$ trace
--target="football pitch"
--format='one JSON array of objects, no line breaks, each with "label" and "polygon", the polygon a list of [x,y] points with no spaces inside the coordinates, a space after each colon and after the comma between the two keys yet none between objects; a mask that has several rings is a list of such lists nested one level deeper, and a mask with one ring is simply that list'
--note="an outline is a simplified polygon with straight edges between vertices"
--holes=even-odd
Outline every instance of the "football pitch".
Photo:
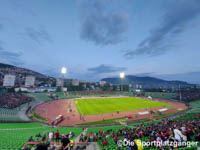
[{"label": "football pitch", "polygon": [[142,109],[151,108],[162,107],[167,106],[165,107],[171,106],[171,104],[150,100],[132,97],[115,97],[111,98],[100,98],[82,99],[76,99],[74,100],[79,113],[79,114],[84,115],[94,115],[110,113],[117,112],[122,112],[126,111]]}]

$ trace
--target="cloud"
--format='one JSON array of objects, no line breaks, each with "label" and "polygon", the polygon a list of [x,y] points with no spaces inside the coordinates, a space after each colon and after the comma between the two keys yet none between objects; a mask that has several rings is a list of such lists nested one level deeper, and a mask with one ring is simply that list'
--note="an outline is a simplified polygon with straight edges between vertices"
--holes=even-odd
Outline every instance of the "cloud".
[{"label": "cloud", "polygon": [[80,11],[81,25],[81,31],[80,36],[82,40],[93,42],[97,45],[103,45],[116,44],[123,41],[124,40],[123,33],[127,31],[128,27],[128,23],[129,17],[128,13],[120,10],[120,9],[115,10],[117,11],[112,11],[107,7],[110,6],[111,2],[110,0],[92,0],[94,1],[86,0],[80,0],[78,1]]},{"label": "cloud", "polygon": [[126,68],[124,67],[115,67],[102,64],[102,65],[95,67],[86,69],[89,71],[96,74],[111,73],[122,71],[126,70]]},{"label": "cloud", "polygon": [[4,41],[0,41],[0,62],[1,62],[14,65],[19,66],[17,65],[22,65],[23,63],[23,62],[20,57],[24,54],[21,52],[13,52],[5,49],[6,43]]},{"label": "cloud", "polygon": [[49,42],[49,43],[53,41],[50,35],[45,29],[41,27],[37,29],[36,29],[29,27],[30,28],[25,28],[26,35],[31,39],[38,43],[38,44],[42,44],[44,41]]},{"label": "cloud", "polygon": [[162,20],[159,25],[159,26],[155,27],[150,33],[150,35],[146,38],[138,45],[136,49],[132,50],[127,50],[123,55],[127,58],[134,58],[134,56],[142,55],[153,56],[162,54],[169,50],[170,50],[170,48],[174,46],[174,41],[176,37],[182,33],[187,30],[187,25],[189,22],[200,14],[200,1],[198,0],[177,0],[172,3],[166,13],[162,16]]},{"label": "cloud", "polygon": [[11,64],[16,66],[24,64],[23,63],[23,61],[19,58],[23,55],[22,54],[21,52],[14,52],[2,50],[0,50],[0,61],[4,63]]}]

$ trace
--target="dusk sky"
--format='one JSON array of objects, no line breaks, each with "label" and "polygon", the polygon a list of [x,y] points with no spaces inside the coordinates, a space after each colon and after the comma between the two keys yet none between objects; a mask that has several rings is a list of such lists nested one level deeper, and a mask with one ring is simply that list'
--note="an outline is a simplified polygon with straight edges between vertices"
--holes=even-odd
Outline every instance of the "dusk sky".
[{"label": "dusk sky", "polygon": [[151,76],[169,80],[184,80],[193,83],[200,83],[200,0],[0,0],[0,62],[9,64],[34,70],[51,76],[60,77],[60,70],[63,65],[68,68],[67,78],[74,78],[92,81],[96,81],[104,77],[111,77],[118,76],[120,72],[124,72],[129,75],[147,76]]}]

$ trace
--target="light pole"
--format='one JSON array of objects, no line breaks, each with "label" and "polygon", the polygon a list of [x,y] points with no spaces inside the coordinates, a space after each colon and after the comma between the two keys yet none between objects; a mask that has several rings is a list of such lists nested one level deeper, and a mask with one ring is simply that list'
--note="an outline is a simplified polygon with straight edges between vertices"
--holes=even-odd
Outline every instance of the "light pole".
[{"label": "light pole", "polygon": [[[66,67],[62,67],[61,69],[62,79],[62,83],[63,81],[62,86],[63,88],[64,86],[64,79],[65,75],[67,72],[67,68]],[[63,92],[64,94],[64,89]]]},{"label": "light pole", "polygon": [[182,99],[181,90],[181,85],[179,83],[179,91],[180,103]]},{"label": "light pole", "polygon": [[62,67],[61,70],[61,74],[64,76],[62,76],[64,80],[64,77],[67,72],[67,68],[66,67]]},{"label": "light pole", "polygon": [[122,80],[124,79],[125,75],[125,73],[123,72],[120,73],[120,77],[121,81],[120,79],[121,83],[121,91],[123,91]]}]

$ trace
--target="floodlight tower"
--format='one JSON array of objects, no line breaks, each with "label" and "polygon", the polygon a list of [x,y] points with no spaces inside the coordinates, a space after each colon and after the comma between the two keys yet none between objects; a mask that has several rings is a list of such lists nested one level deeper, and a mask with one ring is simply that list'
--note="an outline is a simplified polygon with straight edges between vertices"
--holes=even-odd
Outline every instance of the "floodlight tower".
[{"label": "floodlight tower", "polygon": [[182,99],[181,89],[181,85],[179,83],[179,93],[180,103]]},{"label": "floodlight tower", "polygon": [[65,75],[67,72],[67,68],[66,67],[62,67],[61,70],[62,78],[63,82],[62,80],[63,84],[62,82],[64,88],[64,81]]},{"label": "floodlight tower", "polygon": [[123,91],[123,89],[122,82],[125,76],[125,73],[123,72],[120,73],[120,77],[121,81],[120,79],[121,83],[121,91]]},{"label": "floodlight tower", "polygon": [[64,76],[62,76],[64,80],[65,75],[67,72],[67,68],[66,67],[62,67],[61,70],[61,74]]}]

